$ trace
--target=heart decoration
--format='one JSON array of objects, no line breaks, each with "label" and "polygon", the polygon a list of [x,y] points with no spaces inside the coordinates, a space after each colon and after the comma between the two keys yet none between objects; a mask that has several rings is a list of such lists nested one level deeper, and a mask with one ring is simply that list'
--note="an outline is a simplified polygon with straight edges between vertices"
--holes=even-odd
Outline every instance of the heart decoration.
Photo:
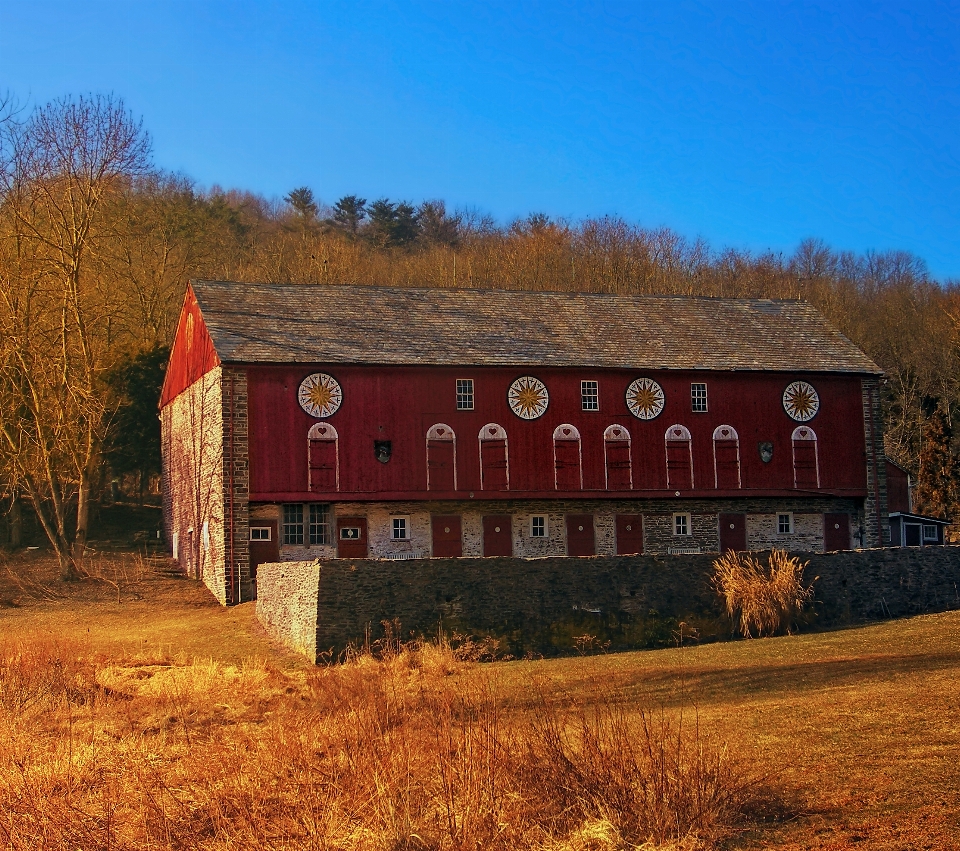
[{"label": "heart decoration", "polygon": [[563,430],[563,434],[565,435],[569,435],[571,432],[572,431],[568,428],[564,428]]},{"label": "heart decoration", "polygon": [[327,431],[326,427],[322,427],[317,430],[319,434],[324,435],[325,435]]},{"label": "heart decoration", "polygon": [[436,430],[438,435],[443,435],[446,429],[440,428]]},{"label": "heart decoration", "polygon": [[492,435],[496,435],[497,433],[497,428],[495,427],[489,427],[488,432]]},{"label": "heart decoration", "polygon": [[723,429],[722,428],[721,433],[723,437],[728,437],[730,432],[729,433],[729,429]]},{"label": "heart decoration", "polygon": [[679,429],[674,429],[673,432],[676,437],[680,437],[682,435],[682,431]]},{"label": "heart decoration", "polygon": [[615,437],[619,437],[622,433],[620,429],[614,429],[612,433]]},{"label": "heart decoration", "polygon": [[806,438],[809,432],[805,429],[801,429],[800,431],[800,435],[802,438]]}]

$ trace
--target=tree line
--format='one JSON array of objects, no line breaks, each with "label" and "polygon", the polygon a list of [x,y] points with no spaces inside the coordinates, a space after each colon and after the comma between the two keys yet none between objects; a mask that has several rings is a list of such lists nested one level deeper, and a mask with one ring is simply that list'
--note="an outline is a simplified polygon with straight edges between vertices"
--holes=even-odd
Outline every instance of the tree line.
[{"label": "tree line", "polygon": [[82,556],[94,506],[120,481],[142,493],[160,472],[156,402],[187,279],[198,278],[245,281],[489,288],[805,299],[887,371],[883,397],[888,455],[915,474],[919,511],[960,517],[958,448],[951,424],[960,407],[960,286],[932,278],[922,259],[904,251],[849,252],[836,250],[817,239],[805,239],[791,255],[714,247],[666,228],[649,228],[612,216],[572,222],[535,213],[504,225],[474,209],[449,210],[441,199],[407,200],[345,196],[327,206],[303,185],[276,201],[245,191],[201,187],[187,177],[162,170],[153,161],[149,133],[118,97],[68,97],[26,110],[7,97],[0,105],[0,507],[13,528],[19,512],[32,508],[69,576]]}]

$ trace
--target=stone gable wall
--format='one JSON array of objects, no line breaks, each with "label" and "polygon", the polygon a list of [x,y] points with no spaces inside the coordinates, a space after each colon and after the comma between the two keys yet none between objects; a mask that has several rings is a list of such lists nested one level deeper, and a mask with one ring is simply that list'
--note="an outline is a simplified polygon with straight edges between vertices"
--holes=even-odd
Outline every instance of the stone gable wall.
[{"label": "stone gable wall", "polygon": [[224,430],[222,403],[222,369],[217,367],[204,375],[161,410],[161,424],[164,521],[171,553],[188,575],[203,580],[220,603],[229,603],[224,528],[225,519]]},{"label": "stone gable wall", "polygon": [[[309,642],[299,637],[315,631],[316,651],[339,651],[350,643],[361,644],[367,632],[374,640],[383,635],[382,621],[399,620],[402,634],[437,635],[437,629],[497,637],[509,652],[553,654],[572,651],[585,635],[616,650],[671,645],[682,621],[686,635],[695,631],[701,641],[728,638],[731,627],[710,584],[713,555],[528,559],[504,558],[391,561],[349,559],[261,566],[259,580],[258,616],[275,638],[310,655]],[[884,549],[800,555],[808,564],[804,579],[815,584],[815,603],[799,627],[805,630],[960,608],[960,547],[930,547],[922,549]],[[284,608],[273,601],[287,597],[303,602]]]}]

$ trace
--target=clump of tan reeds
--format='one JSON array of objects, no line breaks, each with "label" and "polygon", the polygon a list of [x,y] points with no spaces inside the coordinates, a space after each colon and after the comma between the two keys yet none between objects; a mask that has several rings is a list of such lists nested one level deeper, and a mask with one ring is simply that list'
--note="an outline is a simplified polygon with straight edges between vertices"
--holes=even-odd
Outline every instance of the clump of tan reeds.
[{"label": "clump of tan reeds", "polygon": [[448,644],[388,642],[378,655],[358,652],[347,663],[303,671],[281,670],[263,661],[236,666],[174,657],[106,658],[50,642],[0,644],[0,841],[8,849],[143,848],[267,849],[322,848],[334,851],[497,851],[606,851],[671,842],[700,848],[726,833],[755,798],[754,783],[741,767],[679,716],[612,701],[601,691],[571,704],[532,688],[518,694],[500,689],[495,670],[469,661]]},{"label": "clump of tan reeds", "polygon": [[813,584],[806,586],[803,582],[803,573],[808,563],[803,563],[783,550],[772,549],[765,565],[750,553],[729,550],[713,563],[714,571],[712,579],[713,586],[724,600],[726,611],[733,621],[736,629],[745,637],[774,635],[784,630],[789,630],[795,618],[813,597]]}]

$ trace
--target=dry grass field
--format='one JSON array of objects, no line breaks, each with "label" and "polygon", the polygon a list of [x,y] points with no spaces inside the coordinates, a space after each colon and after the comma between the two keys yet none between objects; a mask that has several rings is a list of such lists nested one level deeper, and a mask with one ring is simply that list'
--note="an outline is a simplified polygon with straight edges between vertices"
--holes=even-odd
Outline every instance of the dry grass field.
[{"label": "dry grass field", "polygon": [[484,648],[428,645],[386,646],[337,666],[314,668],[271,644],[257,624],[252,604],[223,610],[200,585],[171,574],[167,564],[118,555],[92,558],[89,580],[67,585],[57,582],[52,560],[38,551],[0,562],[0,845],[14,849],[300,849],[538,849],[598,851],[633,848],[960,849],[960,612],[887,622],[853,630],[644,652],[543,661],[475,662]]}]

